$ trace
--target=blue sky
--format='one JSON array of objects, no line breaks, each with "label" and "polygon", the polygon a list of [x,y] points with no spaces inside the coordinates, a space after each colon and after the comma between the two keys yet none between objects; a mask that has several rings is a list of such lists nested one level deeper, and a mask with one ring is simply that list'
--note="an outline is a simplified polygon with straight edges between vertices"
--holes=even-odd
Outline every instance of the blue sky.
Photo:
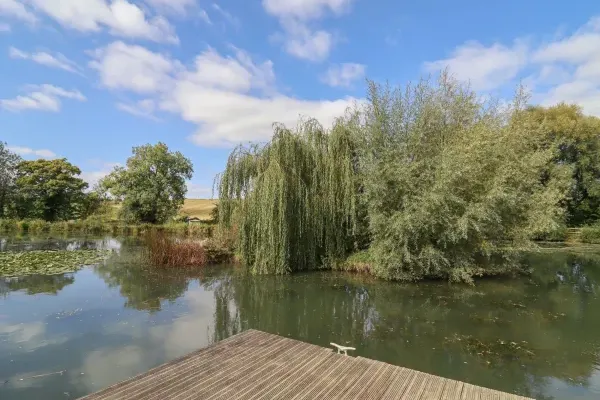
[{"label": "blue sky", "polygon": [[500,2],[425,0],[419,2],[373,0],[0,0],[0,139],[26,158],[65,157],[83,170],[83,177],[92,184],[129,156],[133,146],[161,141],[189,157],[195,165],[195,177],[189,184],[189,197],[209,197],[214,175],[222,170],[230,149],[240,142],[268,140],[274,120],[293,126],[300,115],[316,117],[325,125],[365,95],[365,77],[401,85],[447,67],[459,79],[468,80],[479,93],[508,97],[520,81],[528,85],[534,103],[551,104],[561,101],[580,103],[587,113],[600,116],[600,9],[591,0],[561,1],[506,1]]}]

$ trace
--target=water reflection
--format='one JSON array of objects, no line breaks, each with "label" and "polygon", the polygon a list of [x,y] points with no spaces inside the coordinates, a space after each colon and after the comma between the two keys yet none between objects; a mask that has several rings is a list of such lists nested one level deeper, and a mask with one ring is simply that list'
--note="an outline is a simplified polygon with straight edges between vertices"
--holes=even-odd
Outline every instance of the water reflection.
[{"label": "water reflection", "polygon": [[434,282],[412,285],[400,285],[352,275],[329,273],[300,274],[289,277],[254,277],[226,267],[200,270],[163,270],[142,267],[138,261],[139,249],[133,242],[121,245],[121,252],[104,265],[69,275],[0,282],[5,295],[0,310],[0,397],[4,399],[73,398],[86,394],[249,328],[259,329],[325,346],[330,342],[347,343],[358,348],[356,354],[484,386],[541,399],[600,399],[600,321],[598,291],[600,279],[600,257],[593,254],[576,254],[565,251],[535,254],[527,258],[535,273],[530,277],[514,280],[484,280],[473,288]]},{"label": "water reflection", "polygon": [[0,278],[0,294],[6,295],[11,291],[17,291],[22,290],[31,295],[44,293],[51,294],[56,294],[66,286],[74,283],[75,279],[73,274],[64,274],[60,275],[50,275],[52,276],[40,275],[26,276],[18,277]]}]

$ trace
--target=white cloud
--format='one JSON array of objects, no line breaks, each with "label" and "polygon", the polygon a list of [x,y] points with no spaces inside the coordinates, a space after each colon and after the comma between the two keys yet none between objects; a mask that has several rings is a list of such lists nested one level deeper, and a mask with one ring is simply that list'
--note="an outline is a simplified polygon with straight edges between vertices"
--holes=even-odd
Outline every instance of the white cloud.
[{"label": "white cloud", "polygon": [[27,0],[39,11],[47,15],[65,27],[83,32],[98,32],[104,27],[108,29],[111,34],[124,37],[146,39],[158,42],[173,43],[180,42],[173,28],[165,18],[158,16],[150,18],[146,16],[144,10],[137,5],[124,0],[112,0],[109,4],[108,0]]},{"label": "white cloud", "polygon": [[26,87],[27,91],[27,95],[20,95],[13,99],[0,99],[0,107],[13,112],[17,112],[25,110],[35,110],[56,112],[60,111],[62,103],[61,98],[70,99],[80,101],[85,101],[86,99],[78,90],[69,91],[53,85],[45,84],[43,85],[30,85]]},{"label": "white cloud", "polygon": [[247,92],[253,89],[259,89],[268,92],[274,83],[275,79],[272,62],[268,61],[260,65],[256,65],[252,60],[248,54],[234,47],[235,57],[223,57],[213,49],[205,51],[196,57],[193,69],[187,71],[180,76],[180,81],[189,82],[199,86],[237,92]]},{"label": "white cloud", "polygon": [[244,141],[265,141],[271,138],[273,121],[295,126],[300,116],[315,117],[327,127],[356,100],[352,98],[333,100],[302,100],[277,93],[272,61],[257,63],[245,51],[231,47],[231,55],[225,56],[212,49],[207,50],[197,56],[193,64],[185,68],[176,60],[138,46],[117,42],[92,53],[96,58],[93,65],[98,71],[103,84],[109,88],[127,90],[148,95],[157,102],[159,109],[179,115],[182,119],[195,124],[198,128],[191,138],[194,143],[205,146],[231,146]]},{"label": "white cloud", "polygon": [[4,23],[0,23],[0,32],[10,32],[11,30],[11,26],[8,24]]},{"label": "white cloud", "polygon": [[113,171],[115,167],[121,166],[121,163],[111,163],[97,162],[97,170],[91,171],[82,171],[80,178],[87,182],[89,186],[87,186],[91,189],[103,178],[109,174]]},{"label": "white cloud", "polygon": [[192,9],[197,6],[196,0],[146,0],[147,3],[154,7],[158,10],[172,13],[180,15],[184,15],[188,11]]},{"label": "white cloud", "polygon": [[475,41],[468,42],[456,48],[450,58],[425,63],[425,69],[430,72],[437,72],[446,69],[459,80],[469,81],[474,90],[491,90],[506,84],[515,78],[528,61],[528,48],[524,42],[517,40],[511,47],[496,43],[488,48]]},{"label": "white cloud", "polygon": [[208,14],[205,10],[200,10],[199,13],[199,18],[203,20],[206,23],[210,25],[212,24],[212,22]]},{"label": "white cloud", "polygon": [[281,17],[293,17],[302,20],[306,20],[317,19],[323,17],[325,13],[329,11],[339,15],[346,11],[350,8],[352,0],[290,0],[286,1],[276,0],[263,0],[263,6],[269,14]]},{"label": "white cloud", "polygon": [[222,16],[225,20],[236,28],[239,28],[241,24],[239,19],[215,3],[213,3],[212,6],[213,9]]},{"label": "white cloud", "polygon": [[509,46],[497,43],[487,47],[475,42],[468,42],[456,48],[450,58],[425,64],[425,68],[430,71],[438,71],[446,67],[459,79],[470,81],[474,89],[484,91],[503,87],[508,84],[515,85],[520,73],[527,73],[523,81],[532,92],[532,101],[544,105],[551,105],[561,102],[575,103],[581,106],[586,113],[600,117],[600,17],[595,17],[573,33],[536,46],[526,45],[522,39],[517,39]]},{"label": "white cloud", "polygon": [[22,156],[32,156],[50,159],[58,157],[55,153],[50,150],[46,149],[32,149],[27,147],[13,146],[9,146],[8,149],[12,152]]},{"label": "white cloud", "polygon": [[154,100],[150,99],[145,99],[139,101],[135,103],[117,103],[117,108],[127,113],[156,121],[160,120],[154,115],[156,108],[156,104]]},{"label": "white cloud", "polygon": [[323,30],[311,30],[305,25],[290,20],[286,25],[286,36],[283,36],[284,46],[288,53],[298,58],[314,62],[319,62],[325,60],[329,55],[334,43],[332,34]]},{"label": "white cloud", "polygon": [[172,76],[180,67],[178,63],[160,54],[152,52],[143,47],[135,45],[130,45],[117,41],[103,48],[94,51],[90,53],[94,59],[90,64],[92,68],[98,70],[103,85],[112,89],[125,89],[140,93],[152,93],[166,89],[172,85]]},{"label": "white cloud", "polygon": [[292,0],[288,1],[272,0],[263,0],[263,7],[267,13],[278,18],[284,33],[275,35],[276,39],[283,41],[285,49],[290,55],[313,62],[320,62],[327,58],[334,44],[333,34],[325,30],[312,28],[309,22],[319,20],[329,13],[339,15],[349,10],[352,0]]},{"label": "white cloud", "polygon": [[337,65],[332,65],[321,78],[323,82],[333,87],[350,87],[357,80],[364,78],[366,69],[366,66],[362,64],[350,63],[345,63]]},{"label": "white cloud", "polygon": [[14,59],[20,59],[29,60],[48,67],[61,69],[72,73],[81,74],[81,69],[76,63],[70,60],[61,53],[57,53],[53,55],[47,52],[43,52],[39,51],[34,53],[28,53],[13,47],[10,47],[9,52],[9,56]]},{"label": "white cloud", "polygon": [[33,24],[37,21],[37,17],[20,2],[16,0],[0,0],[0,15],[3,15],[21,20],[25,22]]},{"label": "white cloud", "polygon": [[534,62],[542,71],[551,67],[560,71],[560,75],[554,74],[554,81],[547,84],[545,90],[538,90],[534,97],[543,104],[548,105],[563,102],[576,103],[582,106],[585,112],[593,115],[600,116],[600,17],[595,17],[571,35],[545,44],[535,51],[532,57]]}]

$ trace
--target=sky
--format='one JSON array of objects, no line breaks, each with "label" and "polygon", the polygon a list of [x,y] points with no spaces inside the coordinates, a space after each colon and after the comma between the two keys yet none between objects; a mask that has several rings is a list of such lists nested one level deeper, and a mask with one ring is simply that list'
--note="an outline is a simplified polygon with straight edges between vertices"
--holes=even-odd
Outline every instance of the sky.
[{"label": "sky", "polygon": [[268,141],[275,121],[294,127],[300,117],[315,117],[326,127],[349,106],[364,100],[366,79],[400,86],[447,69],[458,79],[468,81],[476,92],[508,99],[521,82],[528,88],[534,104],[551,105],[562,101],[580,104],[586,113],[600,116],[600,8],[595,0],[543,0],[485,2],[478,0],[427,0],[415,1],[379,0],[0,0],[0,140],[26,159],[65,157],[82,170],[82,177],[92,185],[118,165],[123,165],[135,146],[160,142],[192,159],[195,175],[188,185],[188,198],[210,198],[214,176],[223,170],[230,150],[240,143]]}]

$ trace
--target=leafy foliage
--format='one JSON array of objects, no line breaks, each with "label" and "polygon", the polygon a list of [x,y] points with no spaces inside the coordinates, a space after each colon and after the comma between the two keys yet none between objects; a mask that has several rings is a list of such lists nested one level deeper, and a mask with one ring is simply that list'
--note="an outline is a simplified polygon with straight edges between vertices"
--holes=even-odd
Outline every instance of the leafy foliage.
[{"label": "leafy foliage", "polygon": [[572,226],[579,226],[592,223],[600,219],[600,119],[595,117],[583,115],[581,108],[576,105],[560,104],[549,108],[537,107],[530,107],[527,111],[526,116],[528,123],[534,126],[539,126],[538,133],[542,135],[545,146],[553,146],[556,150],[552,164],[572,166],[572,184],[565,205],[567,213],[567,225]]},{"label": "leafy foliage", "polygon": [[554,230],[562,223],[563,211],[560,205],[567,187],[570,170],[567,166],[548,166],[555,155],[553,149],[540,146],[539,125],[530,125],[522,115],[526,97],[518,92],[512,105],[504,106],[492,102],[485,104],[467,87],[442,74],[437,84],[424,81],[396,92],[370,82],[369,101],[364,114],[364,124],[359,128],[363,138],[361,165],[372,238],[373,274],[387,279],[414,280],[430,277],[441,277],[456,281],[472,282],[472,277],[518,270],[518,264],[506,247],[526,248],[530,246],[528,238],[540,233]]},{"label": "leafy foliage", "polygon": [[0,142],[0,218],[4,218],[8,213],[10,205],[11,205],[15,195],[16,187],[17,166],[22,160],[19,156],[8,150],[5,143]]},{"label": "leafy foliage", "polygon": [[354,145],[349,132],[342,123],[335,125],[329,133],[314,120],[301,121],[296,132],[276,124],[273,139],[264,146],[239,147],[230,155],[226,169],[220,178],[219,187],[219,214],[221,225],[228,227],[235,223],[239,228],[239,243],[238,250],[242,258],[254,272],[281,274],[320,266],[328,259],[337,259],[344,255],[354,227],[355,201],[355,188],[353,154]]},{"label": "leafy foliage", "polygon": [[162,142],[155,145],[146,145],[133,148],[133,155],[127,161],[126,168],[118,167],[100,183],[101,187],[109,191],[112,196],[122,200],[121,215],[127,222],[163,223],[175,215],[183,204],[187,190],[185,180],[191,179],[193,172],[192,163],[179,152],[170,152],[167,146]]},{"label": "leafy foliage", "polygon": [[84,191],[89,185],[77,176],[81,174],[81,170],[64,159],[48,160],[40,159],[35,161],[22,161],[17,167],[16,189],[18,198],[15,205],[16,213],[19,218],[37,218],[49,221],[66,220],[76,217],[78,209],[85,197]]},{"label": "leafy foliage", "polygon": [[484,103],[468,88],[442,73],[436,85],[426,80],[400,91],[370,83],[368,103],[339,119],[329,133],[314,120],[304,121],[295,132],[277,124],[272,141],[264,146],[240,147],[231,154],[225,171],[220,178],[220,224],[228,227],[235,221],[239,222],[240,255],[255,273],[284,273],[323,266],[335,266],[348,250],[369,247],[369,262],[360,264],[361,268],[385,279],[416,280],[433,277],[470,282],[476,276],[519,271],[517,257],[507,248],[520,249],[531,247],[530,238],[562,227],[564,215],[562,205],[572,174],[570,166],[551,162],[556,156],[556,147],[544,145],[543,125],[532,123],[523,109],[527,98],[520,91],[511,105]]}]

